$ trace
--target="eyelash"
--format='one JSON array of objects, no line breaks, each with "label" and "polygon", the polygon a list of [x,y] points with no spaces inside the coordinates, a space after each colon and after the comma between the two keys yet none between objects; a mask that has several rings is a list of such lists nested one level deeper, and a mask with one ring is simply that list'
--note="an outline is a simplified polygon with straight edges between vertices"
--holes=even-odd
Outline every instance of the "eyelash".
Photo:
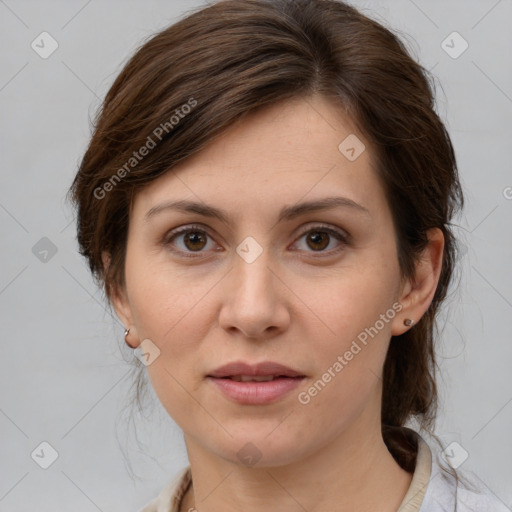
[{"label": "eyelash", "polygon": [[[310,232],[319,232],[326,233],[334,237],[341,243],[341,247],[337,249],[329,251],[313,251],[311,252],[326,253],[331,256],[341,251],[345,246],[349,244],[350,237],[342,232],[325,225],[320,225],[311,227],[304,231],[299,235],[298,240]],[[199,225],[189,225],[172,231],[166,235],[163,241],[163,246],[170,246],[173,241],[180,235],[190,233],[200,233],[209,237],[212,238],[206,230]],[[174,252],[183,254],[185,257],[194,258],[201,257],[201,251],[194,252],[190,251],[184,251],[180,249],[170,249]],[[327,257],[321,255],[313,257]]]}]

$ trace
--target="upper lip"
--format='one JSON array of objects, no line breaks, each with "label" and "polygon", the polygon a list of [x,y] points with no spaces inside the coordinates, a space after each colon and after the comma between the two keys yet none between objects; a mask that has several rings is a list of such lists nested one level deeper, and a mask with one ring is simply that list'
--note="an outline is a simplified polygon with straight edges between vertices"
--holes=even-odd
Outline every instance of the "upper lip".
[{"label": "upper lip", "polygon": [[268,361],[253,365],[247,363],[242,361],[237,361],[222,366],[207,375],[209,376],[217,378],[237,376],[282,376],[291,377],[306,376],[300,372],[276,362]]}]

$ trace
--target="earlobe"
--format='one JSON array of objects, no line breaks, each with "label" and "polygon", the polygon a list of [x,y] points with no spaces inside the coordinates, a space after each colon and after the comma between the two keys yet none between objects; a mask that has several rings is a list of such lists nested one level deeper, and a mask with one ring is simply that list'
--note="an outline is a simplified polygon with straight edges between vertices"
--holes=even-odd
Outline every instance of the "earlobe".
[{"label": "earlobe", "polygon": [[[140,344],[140,343],[135,333],[132,333],[132,328],[129,328],[129,327],[125,329],[124,334],[124,338],[126,345],[133,349],[137,349]],[[137,340],[135,342],[131,339],[133,338]]]},{"label": "earlobe", "polygon": [[403,306],[399,316],[396,317],[392,326],[392,335],[397,336],[402,334],[411,328],[405,321],[407,319],[413,320],[411,325],[417,324],[428,309],[435,294],[441,273],[444,250],[444,236],[442,232],[439,228],[432,228],[426,233],[429,241],[416,265],[415,275],[409,279],[403,288],[399,301]]}]

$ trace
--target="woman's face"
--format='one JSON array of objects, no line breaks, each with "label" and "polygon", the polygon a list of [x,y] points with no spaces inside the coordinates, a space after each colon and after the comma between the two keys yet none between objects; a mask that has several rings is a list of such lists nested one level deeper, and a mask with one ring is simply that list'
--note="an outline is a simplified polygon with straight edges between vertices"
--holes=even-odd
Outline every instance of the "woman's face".
[{"label": "woman's face", "polygon": [[[117,313],[141,342],[143,351],[150,353],[147,370],[155,391],[168,413],[183,430],[188,445],[235,463],[259,459],[258,465],[276,466],[303,459],[342,437],[366,436],[380,426],[382,369],[390,337],[404,332],[400,281],[394,227],[384,191],[371,167],[370,146],[353,128],[341,110],[320,95],[274,105],[244,118],[200,153],[158,179],[136,195],[130,217],[126,259],[126,294],[115,302]],[[231,387],[255,390],[251,404],[223,392],[217,382],[208,376],[220,367],[239,360],[252,366],[269,360],[294,369],[305,378],[284,380],[291,389],[277,397],[267,390],[275,384],[236,383],[228,378]],[[174,201],[189,201],[221,212],[225,219],[164,206]],[[321,201],[327,198],[346,198],[330,209],[297,209],[302,203]],[[176,229],[188,228],[190,233],[172,234]]]}]

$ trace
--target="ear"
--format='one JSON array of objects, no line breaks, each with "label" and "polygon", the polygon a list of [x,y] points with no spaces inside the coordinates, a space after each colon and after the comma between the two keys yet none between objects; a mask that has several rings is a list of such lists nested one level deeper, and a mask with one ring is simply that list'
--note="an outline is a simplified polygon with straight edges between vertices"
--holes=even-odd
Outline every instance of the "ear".
[{"label": "ear", "polygon": [[[129,302],[127,298],[126,291],[125,289],[112,288],[110,291],[110,297],[116,314],[125,327],[130,329],[130,338],[134,337],[132,333],[136,336],[134,323]],[[102,253],[102,258],[105,275],[108,270],[111,260],[111,256],[108,252],[104,251]]]},{"label": "ear", "polygon": [[421,318],[428,309],[433,299],[439,280],[441,273],[444,249],[444,236],[442,232],[439,228],[433,228],[427,231],[427,235],[429,242],[422,253],[421,257],[416,266],[415,274],[411,279],[407,280],[403,286],[398,300],[403,307],[399,314],[394,319],[391,332],[393,336],[397,336],[412,328],[405,325],[403,323],[406,318],[413,320],[414,324],[418,323]]}]

